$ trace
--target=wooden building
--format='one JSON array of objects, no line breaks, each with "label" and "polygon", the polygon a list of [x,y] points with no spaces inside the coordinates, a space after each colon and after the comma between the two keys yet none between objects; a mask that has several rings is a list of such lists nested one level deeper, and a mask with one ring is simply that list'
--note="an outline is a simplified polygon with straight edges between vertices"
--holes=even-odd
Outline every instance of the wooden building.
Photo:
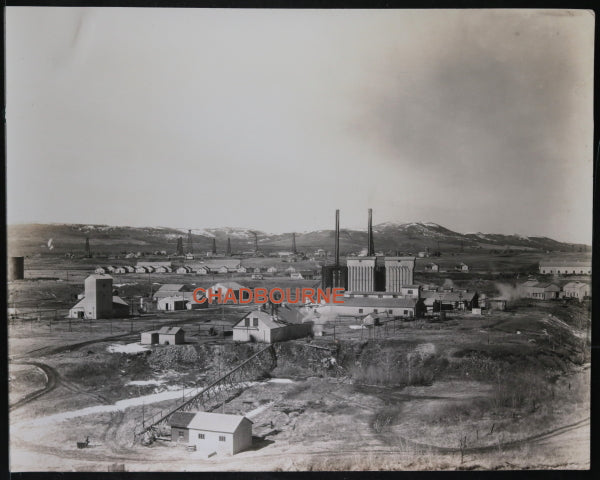
[{"label": "wooden building", "polygon": [[252,447],[252,422],[243,416],[208,412],[175,412],[168,421],[171,427],[171,441],[195,446],[197,451],[208,455],[215,453],[229,455],[233,455]]}]

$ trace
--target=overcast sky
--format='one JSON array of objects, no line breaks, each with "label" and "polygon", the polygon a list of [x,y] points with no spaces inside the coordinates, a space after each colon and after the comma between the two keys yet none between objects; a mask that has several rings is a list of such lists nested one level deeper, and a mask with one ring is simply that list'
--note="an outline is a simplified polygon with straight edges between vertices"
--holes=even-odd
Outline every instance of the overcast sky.
[{"label": "overcast sky", "polygon": [[594,16],[586,11],[308,11],[73,8],[6,8],[7,168],[7,223],[62,222],[190,228],[237,226],[277,232],[333,228],[334,210],[340,208],[342,228],[366,228],[367,208],[374,208],[374,223],[428,221],[459,231],[551,236],[559,240],[590,243],[592,227],[593,57]]}]

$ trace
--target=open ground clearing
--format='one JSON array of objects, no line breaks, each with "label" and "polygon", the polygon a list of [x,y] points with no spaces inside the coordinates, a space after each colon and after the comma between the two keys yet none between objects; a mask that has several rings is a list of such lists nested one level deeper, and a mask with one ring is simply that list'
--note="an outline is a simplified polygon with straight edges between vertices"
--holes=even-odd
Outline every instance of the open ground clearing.
[{"label": "open ground clearing", "polygon": [[[145,417],[174,405],[193,389],[204,386],[254,353],[261,345],[238,345],[221,334],[250,309],[239,306],[147,315],[126,319],[79,321],[53,317],[9,322],[11,471],[57,470],[104,471],[122,463],[127,471],[295,470],[589,468],[589,303],[518,301],[510,311],[481,315],[453,314],[444,322],[394,320],[374,329],[352,329],[360,321],[348,318],[326,326],[324,336],[313,339],[313,344],[337,348],[337,362],[324,364],[312,363],[303,339],[278,346],[278,362],[271,379],[264,378],[224,393],[217,411],[248,414],[254,423],[254,448],[235,456],[204,458],[180,445],[159,439],[147,448],[134,441],[133,432]],[[56,267],[56,280],[28,280],[9,284],[13,296],[29,309],[40,303],[47,308],[66,310],[88,272],[82,269],[66,278],[64,269]],[[165,325],[180,325],[186,332],[186,345],[139,348],[139,333]],[[153,283],[214,283],[211,278],[179,280],[169,275],[119,277],[125,296],[145,294]],[[497,280],[457,273],[453,284],[477,286],[478,291],[495,292]],[[250,287],[282,284],[274,278],[264,282],[240,282]],[[78,450],[76,443],[90,436],[90,448]],[[308,286],[314,282],[290,282],[289,287]],[[209,335],[209,327],[215,327],[218,335]]]}]

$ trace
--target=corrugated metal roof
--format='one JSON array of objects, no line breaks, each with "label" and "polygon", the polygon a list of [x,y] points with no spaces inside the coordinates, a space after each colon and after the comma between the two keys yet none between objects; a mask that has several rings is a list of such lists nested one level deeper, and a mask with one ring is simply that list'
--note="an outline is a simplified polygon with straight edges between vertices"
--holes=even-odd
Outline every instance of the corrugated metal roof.
[{"label": "corrugated metal roof", "polygon": [[288,324],[280,319],[275,318],[268,313],[264,311],[260,310],[255,310],[245,315],[239,322],[234,325],[234,327],[244,327],[244,320],[247,318],[258,318],[260,322],[264,324],[267,328],[272,329],[280,328],[284,327]]},{"label": "corrugated metal roof", "polygon": [[235,415],[206,412],[197,412],[187,426],[189,429],[205,430],[214,432],[233,433],[244,420],[253,423],[245,417],[240,415]]},{"label": "corrugated metal roof", "polygon": [[107,279],[113,280],[113,277],[107,274],[99,274],[93,273],[95,274],[90,274],[86,279],[92,278],[95,279],[102,279],[109,280]]},{"label": "corrugated metal roof", "polygon": [[196,413],[192,412],[175,412],[169,419],[169,425],[172,427],[186,428],[195,417]]},{"label": "corrugated metal roof", "polygon": [[344,298],[343,303],[338,304],[330,303],[327,305],[338,306],[374,307],[389,308],[399,307],[413,308],[416,306],[417,300],[413,298],[362,298]]},{"label": "corrugated metal roof", "polygon": [[434,300],[443,301],[452,301],[454,302],[465,301],[472,302],[477,292],[469,291],[464,292],[462,291],[442,292],[432,291],[424,291],[420,294],[422,298],[429,299],[433,298]]},{"label": "corrugated metal roof", "polygon": [[233,281],[229,282],[220,282],[212,286],[213,292],[219,289],[220,288],[223,290],[238,290],[245,287],[238,283]]},{"label": "corrugated metal roof", "polygon": [[175,334],[181,331],[182,333],[183,331],[184,330],[180,327],[163,327],[157,331],[161,334]]},{"label": "corrugated metal roof", "polygon": [[573,261],[565,260],[555,260],[549,259],[551,260],[541,260],[539,263],[540,267],[550,267],[555,266],[560,267],[569,266],[580,267],[584,267],[591,268],[591,260],[587,261],[583,260],[571,260]]},{"label": "corrugated metal roof", "polygon": [[129,306],[125,301],[118,296],[113,296],[112,298],[112,302],[115,303],[124,305]]},{"label": "corrugated metal roof", "polygon": [[586,287],[589,285],[588,284],[583,282],[573,281],[574,282],[569,282],[563,286],[563,289],[570,288],[579,288]]},{"label": "corrugated metal roof", "polygon": [[169,292],[176,292],[180,291],[184,288],[185,284],[163,284],[156,292],[156,293]]}]

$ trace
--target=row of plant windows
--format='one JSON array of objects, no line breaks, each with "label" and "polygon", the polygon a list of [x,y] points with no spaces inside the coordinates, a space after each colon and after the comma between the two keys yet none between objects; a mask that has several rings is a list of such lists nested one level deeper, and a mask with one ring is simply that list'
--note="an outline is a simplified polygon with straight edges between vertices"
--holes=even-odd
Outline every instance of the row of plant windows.
[{"label": "row of plant windows", "polygon": [[[198,439],[203,440],[205,439],[205,434],[203,433],[198,433]],[[224,442],[226,441],[226,437],[224,436],[219,436],[219,441]],[[178,432],[179,438],[183,438],[184,436],[184,432],[182,431],[180,431]]]}]

